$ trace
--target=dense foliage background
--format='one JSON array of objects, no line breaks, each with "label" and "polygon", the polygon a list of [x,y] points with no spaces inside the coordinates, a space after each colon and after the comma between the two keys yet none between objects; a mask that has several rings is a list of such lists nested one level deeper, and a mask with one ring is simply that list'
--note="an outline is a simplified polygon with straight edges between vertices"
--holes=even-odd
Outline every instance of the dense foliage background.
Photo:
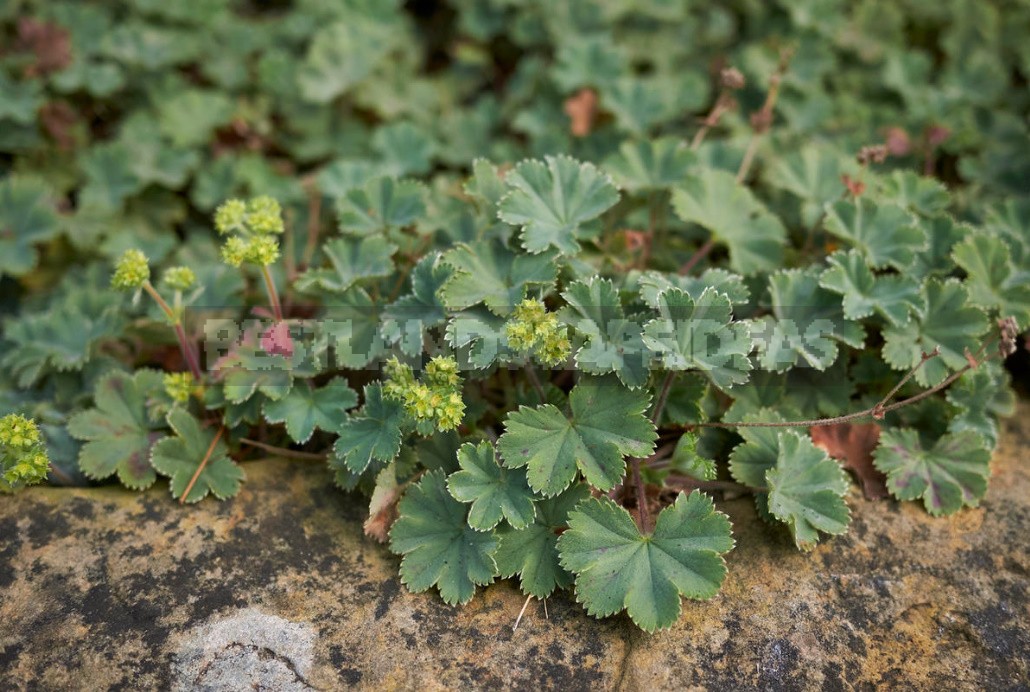
[{"label": "dense foliage background", "polygon": [[[440,315],[429,327],[485,300],[480,327],[501,330],[526,292],[563,311],[577,351],[603,338],[581,328],[592,307],[668,318],[672,299],[726,308],[737,319],[774,328],[788,318],[775,305],[817,307],[842,325],[823,356],[760,350],[745,394],[732,389],[737,374],[681,377],[663,391],[658,375],[624,361],[607,368],[578,367],[618,378],[623,420],[642,417],[650,398],[632,399],[639,387],[669,399],[668,413],[635,439],[616,443],[619,476],[623,459],[673,445],[683,431],[718,418],[835,416],[874,405],[919,358],[920,351],[944,347],[900,392],[909,396],[959,370],[998,318],[1030,316],[1030,4],[1018,0],[7,0],[0,9],[0,413],[20,412],[38,421],[53,464],[51,480],[78,485],[114,473],[132,488],[156,479],[149,449],[170,430],[157,469],[189,498],[232,494],[242,475],[235,462],[265,453],[240,441],[322,452],[391,404],[374,383],[378,361],[343,360],[344,368],[304,371],[294,380],[252,368],[253,344],[202,393],[181,384],[196,416],[176,405],[176,391],[155,370],[183,370],[183,354],[157,305],[111,287],[111,268],[126,250],[142,249],[154,271],[154,286],[177,298],[191,340],[200,339],[206,319],[270,314],[260,271],[226,265],[212,217],[225,199],[271,196],[283,205],[282,259],[268,266],[288,317]],[[470,505],[480,561],[457,584],[437,579],[448,600],[467,600],[475,584],[523,572],[507,543],[509,565],[499,569],[494,561],[493,523],[478,516],[472,476],[519,468],[504,454],[551,424],[503,415],[521,405],[543,405],[529,380],[492,370],[476,392],[465,388],[464,429],[422,439],[442,417],[419,418],[410,431],[416,461],[390,463],[378,446],[362,467],[344,449],[330,460],[341,486],[376,489],[380,509],[414,486],[405,531]],[[963,378],[954,390],[886,415],[885,423],[899,449],[927,451],[926,464],[966,432],[961,453],[974,458],[994,446],[994,415],[1012,410],[1006,372],[992,362]],[[655,509],[670,506],[667,523],[708,511],[701,497],[658,493],[672,471],[715,484],[715,467],[696,461],[786,445],[801,459],[811,443],[807,435],[708,430],[644,473],[653,482]],[[527,514],[561,526],[588,484],[533,476],[522,498]],[[598,208],[550,228],[519,195],[576,193]],[[576,414],[600,381],[555,377],[543,398]],[[624,521],[606,504],[586,505],[564,541],[589,543],[590,525]],[[929,509],[952,510],[977,501],[976,481],[957,483],[959,497],[924,497]],[[190,495],[199,458],[215,455],[223,467],[197,497]],[[451,274],[492,279],[511,292],[484,298]],[[203,412],[222,411],[227,435],[206,439],[198,426]],[[574,556],[561,560],[549,588],[593,566]],[[180,289],[161,269],[186,266],[200,289]],[[835,523],[800,528],[784,518],[802,547]],[[411,349],[405,333],[383,335],[412,358],[422,355],[421,334]],[[906,462],[883,454],[879,467],[897,481]],[[649,630],[668,621],[663,615],[630,613]],[[395,536],[394,549],[412,558],[414,539]],[[550,158],[538,170],[516,166],[523,159]],[[839,498],[846,491],[834,477],[822,489]],[[515,505],[504,513],[509,529],[520,525]],[[613,484],[589,475],[590,485],[608,492]],[[876,292],[915,279],[898,295]],[[101,472],[101,456],[126,462]]]}]

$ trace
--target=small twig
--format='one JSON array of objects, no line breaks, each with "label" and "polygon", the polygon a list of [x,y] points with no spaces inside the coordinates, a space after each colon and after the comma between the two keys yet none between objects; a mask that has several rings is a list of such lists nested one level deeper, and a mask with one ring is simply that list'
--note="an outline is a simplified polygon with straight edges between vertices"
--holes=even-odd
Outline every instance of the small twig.
[{"label": "small twig", "polygon": [[221,438],[224,431],[224,427],[219,427],[218,431],[210,444],[204,457],[179,499],[179,504],[185,504],[187,498],[213,453],[214,449]]},{"label": "small twig", "polygon": [[711,252],[715,245],[715,238],[710,238],[678,269],[678,274],[683,275],[687,274],[703,259]]},{"label": "small twig", "polygon": [[938,345],[932,352],[928,353],[923,352],[920,360],[873,408],[872,406],[873,418],[882,419],[884,408],[895,395],[915,374],[925,363],[940,355],[940,348]]},{"label": "small twig", "polygon": [[776,71],[770,78],[770,86],[763,104],[759,111],[751,115],[752,135],[737,173],[736,177],[737,183],[743,183],[747,176],[753,163],[761,137],[771,128],[773,120],[773,112],[779,95],[783,77],[787,70],[791,54],[785,50],[780,56],[779,64]]},{"label": "small twig", "polygon": [[513,626],[513,632],[516,631],[527,608],[530,602],[534,597],[531,595],[527,597],[525,602],[521,609]]},{"label": "small twig", "polygon": [[641,533],[649,533],[651,529],[650,517],[646,499],[646,490],[642,480],[641,469],[641,458],[634,458],[631,462],[634,483],[636,494]]},{"label": "small twig", "polygon": [[240,443],[253,447],[284,457],[305,460],[320,461],[324,461],[328,458],[328,454],[322,454],[289,449],[268,444],[247,438],[241,438]]},{"label": "small twig", "polygon": [[195,380],[199,383],[202,379],[202,375],[197,354],[188,339],[183,326],[179,321],[174,326],[175,331],[188,366]]}]

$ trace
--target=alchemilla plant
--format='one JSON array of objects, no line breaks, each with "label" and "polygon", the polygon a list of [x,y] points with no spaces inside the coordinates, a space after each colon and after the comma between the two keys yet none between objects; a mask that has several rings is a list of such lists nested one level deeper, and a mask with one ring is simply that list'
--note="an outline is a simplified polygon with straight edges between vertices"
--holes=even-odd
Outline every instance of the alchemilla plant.
[{"label": "alchemilla plant", "polygon": [[0,490],[11,491],[46,479],[65,485],[116,480],[133,491],[165,483],[180,504],[238,494],[250,459],[271,456],[327,466],[327,478],[370,507],[365,532],[399,556],[400,579],[411,591],[437,590],[446,603],[467,603],[481,585],[512,577],[530,599],[567,589],[597,618],[621,612],[648,633],[673,624],[687,599],[712,598],[725,580],[734,527],[717,504],[728,495],[752,495],[759,516],[804,551],[847,530],[860,496],[915,501],[937,516],[977,506],[986,494],[999,419],[1015,409],[1005,362],[1030,324],[1030,139],[1027,124],[1030,54],[1018,29],[1028,9],[983,1],[834,3],[460,2],[408,11],[395,2],[293,3],[20,0],[0,10],[8,47],[0,55],[0,270],[3,298]]}]

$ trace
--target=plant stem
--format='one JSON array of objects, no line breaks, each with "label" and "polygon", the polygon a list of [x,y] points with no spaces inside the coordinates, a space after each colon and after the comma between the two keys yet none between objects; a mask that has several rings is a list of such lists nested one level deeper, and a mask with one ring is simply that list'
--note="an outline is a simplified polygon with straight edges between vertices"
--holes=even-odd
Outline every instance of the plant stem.
[{"label": "plant stem", "polygon": [[651,528],[650,517],[646,497],[646,490],[643,482],[640,468],[641,464],[641,458],[634,458],[631,462],[633,478],[636,494],[641,533],[646,534],[650,532]]},{"label": "plant stem", "polygon": [[268,444],[247,438],[241,438],[240,443],[256,448],[284,457],[303,460],[320,461],[325,461],[329,455],[289,449]]},{"label": "plant stem", "polygon": [[545,390],[531,362],[527,361],[524,365],[524,369],[526,373],[527,378],[539,397],[541,403],[545,403],[547,400]]},{"label": "plant stem", "polygon": [[759,492],[765,492],[765,489],[745,485],[731,481],[721,481],[717,480],[707,481],[696,479],[691,477],[674,474],[667,478],[677,484],[683,485],[701,490],[726,491],[753,494]]},{"label": "plant stem", "polygon": [[651,417],[652,422],[655,426],[659,426],[659,421],[664,410],[675,376],[675,371],[669,370],[663,381],[657,397]]},{"label": "plant stem", "polygon": [[277,322],[283,322],[283,314],[279,296],[269,269],[266,265],[262,265],[261,270],[268,295],[275,318]]},{"label": "plant stem", "polygon": [[736,176],[736,182],[739,184],[744,182],[756,155],[759,141],[761,134],[755,131],[752,135],[749,141]]},{"label": "plant stem", "polygon": [[[880,403],[874,406],[855,413],[829,418],[781,422],[740,422],[736,423],[718,422],[707,422],[695,424],[696,427],[738,428],[743,427],[812,427],[842,424],[869,417],[876,419],[881,418],[886,414],[927,398],[945,389],[967,372],[980,364],[970,363],[957,371],[933,387],[898,402],[885,406]],[[982,354],[988,344],[986,344],[978,351],[977,358]],[[921,361],[913,370],[917,369],[925,361]],[[984,360],[990,360],[993,355]]]},{"label": "plant stem", "polygon": [[146,282],[141,286],[155,301],[172,324],[185,359],[195,380],[202,381],[202,373],[200,368],[197,354],[187,338],[180,316],[170,307],[153,286],[150,282]]},{"label": "plant stem", "polygon": [[188,496],[213,453],[214,449],[224,433],[224,427],[219,427],[218,431],[210,444],[204,457],[179,499],[179,504],[185,504],[186,500]]},{"label": "plant stem", "polygon": [[884,409],[887,404],[894,396],[915,374],[925,363],[940,355],[940,349],[938,345],[932,353],[923,353],[920,362],[909,371],[872,409],[874,418],[882,418]]},{"label": "plant stem", "polygon": [[687,274],[703,259],[709,254],[714,247],[715,243],[715,238],[710,238],[678,269],[678,274],[683,275]]}]

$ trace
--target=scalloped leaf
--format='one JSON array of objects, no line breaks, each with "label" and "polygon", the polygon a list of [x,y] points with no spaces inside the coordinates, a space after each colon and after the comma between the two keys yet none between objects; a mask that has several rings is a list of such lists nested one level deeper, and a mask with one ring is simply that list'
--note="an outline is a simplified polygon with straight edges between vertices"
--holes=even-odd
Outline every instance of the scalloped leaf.
[{"label": "scalloped leaf", "polygon": [[662,137],[655,139],[623,142],[617,153],[606,160],[604,166],[611,174],[616,183],[632,192],[668,189],[680,183],[697,161],[696,155],[680,137]]},{"label": "scalloped leaf", "polygon": [[348,417],[336,429],[340,435],[334,444],[330,465],[331,469],[342,465],[355,474],[363,473],[374,459],[385,462],[393,460],[400,451],[405,414],[401,403],[384,397],[380,383],[370,383],[364,387],[364,404],[359,413]]},{"label": "scalloped leaf", "polygon": [[523,406],[507,415],[504,432],[497,443],[506,466],[513,468],[528,467],[527,475],[530,487],[547,497],[557,495],[571,484],[579,470],[590,484],[607,492],[625,476],[625,456],[645,457],[652,453],[657,435],[654,425],[644,414],[650,398],[646,392],[635,392],[624,387],[611,377],[582,379],[573,389],[569,398],[572,418],[567,418],[555,405],[547,404],[533,408]]},{"label": "scalloped leaf", "polygon": [[876,276],[869,268],[860,252],[854,249],[847,252],[836,252],[827,259],[830,267],[823,272],[819,278],[820,287],[841,295],[843,299],[843,315],[848,320],[859,320],[876,313],[887,319],[891,323],[897,325],[907,322],[911,313],[921,308],[919,284],[908,275],[896,275]]},{"label": "scalloped leaf", "polygon": [[390,547],[393,552],[402,556],[400,571],[401,581],[410,591],[417,593],[436,586],[445,602],[452,605],[466,603],[473,597],[477,585],[490,584],[497,571],[493,555],[499,543],[492,532],[475,531],[466,521],[466,506],[452,498],[447,490],[445,476],[441,471],[430,471],[407,491],[398,506],[399,517],[390,531]]},{"label": "scalloped leaf", "polygon": [[768,506],[772,515],[789,526],[798,549],[811,550],[818,541],[820,532],[835,535],[844,534],[850,522],[850,513],[844,498],[849,486],[847,477],[842,468],[807,437],[792,431],[778,432],[778,453],[776,465],[766,472],[766,484],[769,490]]},{"label": "scalloped leaf", "polygon": [[673,193],[673,208],[681,220],[698,224],[708,230],[717,244],[725,245],[729,251],[731,269],[746,275],[777,268],[783,263],[783,247],[786,242],[786,231],[779,219],[768,211],[749,189],[736,181],[733,175],[725,171],[711,168],[701,168],[688,176]]},{"label": "scalloped leaf", "polygon": [[887,485],[892,494],[900,500],[912,500],[922,498],[927,511],[934,515],[952,514],[965,506],[976,507],[986,492],[989,473],[990,451],[981,435],[971,431],[946,434],[927,449],[916,430],[909,428],[884,430],[874,457],[876,468],[887,474]]},{"label": "scalloped leaf", "polygon": [[478,444],[466,443],[456,453],[461,470],[450,475],[447,480],[447,487],[452,497],[460,502],[470,503],[468,525],[480,532],[492,529],[505,519],[513,529],[524,529],[534,520],[533,494],[528,485],[525,472],[500,465],[491,442],[484,441]]},{"label": "scalloped leaf", "polygon": [[294,442],[302,444],[308,441],[316,429],[333,431],[339,429],[346,419],[346,411],[357,404],[357,393],[347,385],[346,380],[338,377],[316,389],[306,382],[295,385],[286,396],[278,400],[269,400],[264,403],[263,410],[265,419],[271,423],[285,423],[287,433]]},{"label": "scalloped leaf", "polygon": [[535,502],[535,518],[527,527],[517,530],[502,526],[498,531],[498,549],[494,556],[498,567],[499,575],[504,578],[519,575],[522,593],[542,599],[547,597],[557,588],[567,588],[573,584],[574,576],[561,566],[557,549],[558,535],[568,526],[568,516],[576,505],[590,496],[589,485],[577,482],[553,498],[540,499]]},{"label": "scalloped leaf", "polygon": [[627,511],[606,498],[584,500],[569,514],[569,529],[557,540],[561,566],[576,574],[575,585],[576,597],[594,617],[605,617],[625,609],[635,624],[650,633],[673,625],[681,613],[681,598],[709,599],[719,591],[727,571],[722,555],[734,547],[730,522],[726,515],[715,510],[710,497],[695,491],[688,495],[680,492],[674,504],[661,510],[652,533],[642,534]]},{"label": "scalloped leaf", "polygon": [[967,363],[965,352],[976,353],[981,344],[981,338],[988,330],[988,321],[983,311],[968,304],[967,290],[955,278],[943,282],[932,278],[924,284],[921,294],[923,305],[920,311],[921,316],[899,326],[892,326],[884,330],[883,358],[894,370],[909,370],[918,364],[924,354],[940,347],[940,355],[928,361],[915,372],[915,380],[924,387],[934,385],[946,377],[949,371],[964,367]]},{"label": "scalloped leaf", "polygon": [[335,293],[342,293],[358,282],[365,279],[389,276],[394,270],[392,256],[399,248],[382,236],[375,235],[359,238],[344,237],[331,239],[322,245],[322,251],[331,265],[327,268],[310,269],[296,279],[295,285],[298,290],[309,290],[315,287]]},{"label": "scalloped leaf", "polygon": [[865,197],[860,197],[854,200],[842,200],[826,207],[825,228],[831,234],[848,242],[859,250],[874,269],[889,266],[902,270],[913,262],[917,254],[927,249],[928,245],[926,234],[913,217],[900,205],[889,203],[879,204]]},{"label": "scalloped leaf", "polygon": [[531,253],[538,254],[553,246],[564,254],[575,254],[580,246],[575,237],[581,225],[597,217],[619,201],[619,192],[608,176],[592,164],[579,162],[567,156],[547,156],[544,161],[532,160],[520,162],[506,177],[506,183],[511,189],[499,203],[499,217],[507,223],[521,227],[523,247]]},{"label": "scalloped leaf", "polygon": [[584,371],[593,374],[615,373],[623,383],[632,388],[641,387],[647,382],[651,355],[643,341],[641,320],[627,319],[617,290],[611,281],[594,276],[586,280],[572,283],[562,295],[569,305],[560,312],[560,318],[585,338],[585,343],[576,351],[575,358],[577,366]]},{"label": "scalloped leaf", "polygon": [[1009,246],[1000,238],[982,233],[974,233],[966,236],[964,240],[953,247],[952,256],[956,264],[968,273],[965,282],[969,295],[970,302],[981,307],[997,309],[1003,317],[1015,317],[1022,329],[1030,326],[1030,269],[1016,270],[1011,261]]},{"label": "scalloped leaf", "polygon": [[198,502],[210,493],[220,500],[236,496],[245,477],[243,469],[230,459],[224,441],[220,439],[212,446],[216,433],[210,429],[204,429],[196,419],[182,408],[175,408],[167,415],[167,422],[175,433],[175,437],[166,437],[152,446],[150,462],[157,472],[170,478],[170,490],[174,498],[181,499],[189,486],[193,483],[184,501],[190,503]]},{"label": "scalloped leaf", "polygon": [[157,393],[163,392],[162,374],[153,370],[141,370],[132,375],[122,372],[113,372],[98,381],[94,391],[95,407],[77,413],[68,420],[68,432],[77,439],[87,441],[80,450],[78,459],[79,467],[86,476],[95,480],[103,480],[117,474],[119,481],[128,488],[139,490],[152,486],[157,477],[150,461],[152,446],[166,435],[160,431],[165,422],[154,422],[148,413],[148,400]]},{"label": "scalloped leaf", "polygon": [[512,252],[497,241],[481,241],[473,244],[462,244],[444,255],[442,261],[454,269],[454,273],[441,288],[441,298],[449,309],[466,309],[481,302],[496,315],[507,316],[525,297],[527,288],[531,286],[549,287],[554,283],[557,272],[554,253],[544,253],[533,255]]},{"label": "scalloped leaf", "polygon": [[356,235],[369,235],[383,232],[388,229],[408,226],[425,214],[425,189],[422,184],[411,180],[399,180],[390,176],[381,176],[371,180],[361,187],[349,189],[337,200],[338,220],[341,232]]},{"label": "scalloped leaf", "polygon": [[59,232],[58,219],[49,187],[39,179],[14,175],[0,181],[0,279],[4,275],[23,276],[34,268],[38,261],[38,253],[34,245],[51,239]]},{"label": "scalloped leaf", "polygon": [[751,350],[750,330],[746,323],[732,321],[732,306],[728,297],[712,288],[705,289],[696,301],[687,293],[677,288],[662,291],[657,297],[661,317],[647,323],[644,328],[643,342],[661,356],[664,367],[669,370],[699,370],[722,389],[745,382],[752,367],[748,354]]}]

